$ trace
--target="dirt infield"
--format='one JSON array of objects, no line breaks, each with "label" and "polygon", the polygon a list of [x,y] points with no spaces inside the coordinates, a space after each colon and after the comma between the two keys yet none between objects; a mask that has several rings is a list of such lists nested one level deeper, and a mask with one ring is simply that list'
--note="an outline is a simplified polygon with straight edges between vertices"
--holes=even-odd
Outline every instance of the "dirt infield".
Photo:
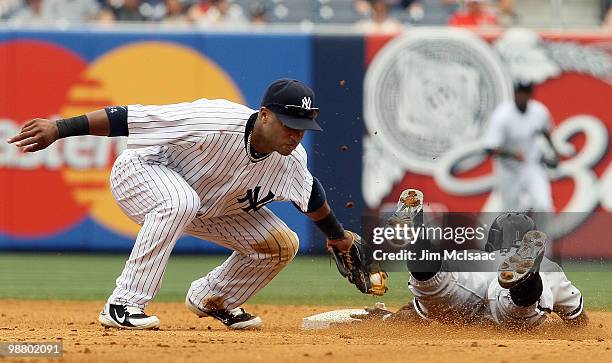
[{"label": "dirt infield", "polygon": [[[147,312],[158,314],[162,322],[162,329],[157,331],[131,331],[103,328],[96,321],[102,302],[33,301],[0,300],[0,341],[62,341],[64,345],[63,359],[48,358],[49,361],[84,362],[167,362],[195,361],[218,362],[372,362],[403,361],[452,362],[504,362],[532,360],[537,362],[610,361],[612,357],[612,313],[590,312],[590,326],[578,330],[565,327],[559,320],[552,319],[542,327],[530,332],[515,333],[492,327],[480,328],[470,327],[466,328],[436,324],[424,326],[414,324],[396,325],[364,323],[338,327],[322,331],[301,331],[299,327],[302,317],[334,309],[326,307],[251,305],[248,309],[264,318],[264,328],[258,331],[228,332],[222,325],[211,319],[199,319],[186,310],[181,303],[152,303]],[[13,357],[7,361],[20,360]]]}]

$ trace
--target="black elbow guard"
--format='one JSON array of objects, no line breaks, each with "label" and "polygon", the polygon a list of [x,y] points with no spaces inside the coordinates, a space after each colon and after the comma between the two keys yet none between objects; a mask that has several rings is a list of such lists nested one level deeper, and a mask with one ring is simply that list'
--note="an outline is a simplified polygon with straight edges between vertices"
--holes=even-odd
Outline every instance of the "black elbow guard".
[{"label": "black elbow guard", "polygon": [[[321,184],[317,178],[313,176],[313,183],[311,192],[306,212],[304,213],[309,213],[314,211],[322,207],[326,200],[326,195],[324,190]],[[301,211],[301,208],[294,202],[292,202],[297,209]]]},{"label": "black elbow guard", "polygon": [[127,124],[128,115],[128,111],[127,106],[111,106],[104,109],[108,117],[110,126],[110,130],[109,137],[124,136],[129,136],[128,123]]},{"label": "black elbow guard", "polygon": [[313,183],[311,193],[309,200],[307,209],[306,213],[312,212],[322,207],[326,200],[326,194],[321,184],[317,178],[313,176]]}]

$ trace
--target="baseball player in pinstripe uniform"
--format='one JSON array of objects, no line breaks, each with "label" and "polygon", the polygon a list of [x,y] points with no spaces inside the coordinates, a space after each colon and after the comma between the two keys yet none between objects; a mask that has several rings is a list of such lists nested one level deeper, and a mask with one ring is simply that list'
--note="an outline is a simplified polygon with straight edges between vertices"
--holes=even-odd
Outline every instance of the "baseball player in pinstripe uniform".
[{"label": "baseball player in pinstripe uniform", "polygon": [[306,130],[322,130],[315,120],[318,114],[313,91],[299,80],[280,79],[268,86],[258,111],[229,101],[201,99],[194,102],[160,106],[131,105],[126,107],[109,107],[72,118],[55,121],[36,119],[27,122],[18,135],[8,140],[26,152],[41,150],[60,138],[80,135],[127,136],[127,149],[117,158],[112,169],[110,182],[112,193],[121,209],[141,227],[130,256],[116,282],[116,286],[98,318],[104,326],[132,329],[152,329],[160,327],[159,318],[144,313],[146,306],[159,290],[170,254],[178,238],[184,233],[217,243],[234,251],[224,263],[191,284],[185,300],[187,308],[200,317],[211,316],[232,329],[243,329],[261,326],[262,320],[239,307],[269,282],[292,260],[298,250],[298,236],[265,206],[272,201],[290,201],[315,222],[328,238],[328,248],[349,251],[355,238],[353,233],[343,229],[327,203],[322,185],[308,172],[306,152],[300,143]]}]

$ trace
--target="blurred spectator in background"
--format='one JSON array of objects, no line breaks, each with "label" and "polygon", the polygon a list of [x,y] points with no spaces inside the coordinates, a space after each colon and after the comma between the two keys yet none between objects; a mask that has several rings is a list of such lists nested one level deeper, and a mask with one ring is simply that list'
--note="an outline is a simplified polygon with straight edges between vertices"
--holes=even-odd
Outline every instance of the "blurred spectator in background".
[{"label": "blurred spectator in background", "polygon": [[97,21],[104,24],[107,23],[112,23],[115,21],[115,17],[113,11],[113,5],[111,5],[115,2],[112,0],[104,0],[100,2],[101,9],[97,17]]},{"label": "blurred spectator in background", "polygon": [[249,15],[251,24],[258,25],[263,25],[267,23],[266,15],[268,10],[267,4],[261,1],[256,1],[250,5],[249,11]]},{"label": "blurred spectator in background", "polygon": [[[371,0],[353,0],[353,7],[355,12],[361,17],[365,18],[369,18],[372,14],[375,1]],[[399,10],[407,7],[411,3],[416,0],[385,0],[383,1],[387,6],[387,11],[393,12],[395,10]]]},{"label": "blurred spectator in background", "polygon": [[[165,0],[143,0],[140,4],[139,9],[142,15],[147,19],[151,21],[162,21],[167,14],[167,9]],[[186,9],[185,3],[190,0],[181,0],[184,9]],[[114,1],[120,1],[118,0],[111,0]]]},{"label": "blurred spectator in background", "polygon": [[25,7],[21,0],[0,0],[0,19],[5,19],[10,18],[14,15],[16,11],[20,10],[23,7]]},{"label": "blurred spectator in background", "polygon": [[43,0],[41,9],[42,17],[56,23],[60,23],[77,24],[94,20],[99,16],[100,10],[100,4],[95,0]]},{"label": "blurred spectator in background", "polygon": [[[408,22],[412,24],[441,25],[447,25],[449,17],[459,8],[459,0],[385,0],[389,10],[391,18],[395,18],[399,21]],[[365,18],[369,18],[371,13],[373,12],[371,0],[354,0],[353,6],[356,13]]]},{"label": "blurred spectator in background", "polygon": [[495,14],[487,9],[484,4],[484,0],[464,0],[464,6],[453,14],[449,20],[449,25],[454,26],[476,27],[489,26],[494,26],[498,24],[497,17]]},{"label": "blurred spectator in background", "polygon": [[26,0],[24,6],[18,10],[10,17],[10,21],[17,24],[27,24],[44,23],[50,21],[43,16],[43,11],[42,6],[43,0]]},{"label": "blurred spectator in background", "polygon": [[367,18],[369,15],[371,11],[371,5],[369,0],[354,0],[353,2],[353,6],[355,11],[359,16],[363,18]]},{"label": "blurred spectator in background", "polygon": [[115,4],[119,3],[111,0],[107,0],[107,3],[100,17],[101,21],[113,21],[140,22],[148,19],[142,13],[140,9],[141,4],[141,0],[123,0],[122,5],[119,1],[120,6]]},{"label": "blurred spectator in background", "polygon": [[389,16],[389,6],[386,0],[371,0],[371,11],[369,19],[365,19],[356,23],[357,27],[361,30],[370,33],[392,33],[399,32],[402,27],[401,23],[396,19]]},{"label": "blurred spectator in background", "polygon": [[458,9],[460,4],[460,0],[403,0],[402,5],[409,18],[411,23],[414,23],[430,25],[446,25],[449,19]]},{"label": "blurred spectator in background", "polygon": [[204,15],[208,10],[210,6],[209,1],[207,0],[199,0],[194,3],[188,8],[187,15],[190,21],[194,22],[196,21]]},{"label": "blurred spectator in background", "polygon": [[612,32],[612,0],[607,0],[604,4],[604,13],[603,11],[604,16],[603,25],[604,29],[611,30]]},{"label": "blurred spectator in background", "polygon": [[164,4],[166,12],[162,22],[166,24],[184,24],[188,23],[188,19],[185,10],[185,6],[181,0],[165,0]]},{"label": "blurred spectator in background", "polygon": [[513,25],[516,19],[516,14],[514,10],[514,0],[498,0],[496,6],[497,4],[497,9],[499,16],[498,22],[500,25],[507,26]]},{"label": "blurred spectator in background", "polygon": [[195,14],[195,21],[201,25],[242,24],[246,24],[248,21],[245,16],[241,7],[230,0],[208,0],[208,6],[202,6],[201,2],[194,5],[199,11],[202,9],[207,9],[203,13],[189,14],[193,17]]}]

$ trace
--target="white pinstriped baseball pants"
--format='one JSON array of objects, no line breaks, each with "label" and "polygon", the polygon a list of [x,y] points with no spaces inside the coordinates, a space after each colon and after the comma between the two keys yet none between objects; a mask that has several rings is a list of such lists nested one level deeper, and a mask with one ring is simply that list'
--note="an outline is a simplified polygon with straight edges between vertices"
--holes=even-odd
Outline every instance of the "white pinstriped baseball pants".
[{"label": "white pinstriped baseball pants", "polygon": [[185,233],[222,245],[234,251],[226,261],[205,276],[193,282],[188,293],[190,300],[201,308],[208,309],[226,308],[231,309],[239,306],[260,290],[293,259],[298,249],[298,237],[285,223],[265,207],[253,212],[204,219],[196,218],[200,205],[200,197],[179,174],[163,165],[147,162],[136,153],[128,150],[117,159],[111,173],[111,191],[121,209],[133,220],[142,226],[123,271],[116,281],[116,287],[107,301],[116,304],[123,304],[144,308],[159,290],[171,251],[179,237]]}]

